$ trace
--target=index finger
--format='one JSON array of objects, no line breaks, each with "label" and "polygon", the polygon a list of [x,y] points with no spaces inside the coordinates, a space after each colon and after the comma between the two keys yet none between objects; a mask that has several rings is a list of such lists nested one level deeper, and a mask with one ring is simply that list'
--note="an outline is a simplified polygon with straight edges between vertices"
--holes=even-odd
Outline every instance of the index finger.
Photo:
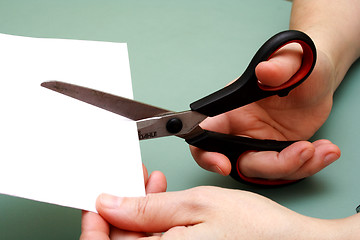
[{"label": "index finger", "polygon": [[82,214],[82,218],[81,233],[80,240],[110,240],[109,235],[110,231],[109,224],[99,215],[93,212],[83,211]]}]

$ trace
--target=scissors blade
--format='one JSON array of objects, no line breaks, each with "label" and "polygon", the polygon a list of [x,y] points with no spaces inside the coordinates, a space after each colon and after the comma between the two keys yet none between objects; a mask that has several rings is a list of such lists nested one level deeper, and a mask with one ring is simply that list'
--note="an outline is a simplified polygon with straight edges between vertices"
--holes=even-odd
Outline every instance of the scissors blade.
[{"label": "scissors blade", "polygon": [[168,110],[156,107],[129,99],[92,89],[76,85],[58,81],[50,81],[48,82],[43,82],[41,86],[60,93],[95,106],[136,121],[143,119],[149,118],[171,112]]},{"label": "scissors blade", "polygon": [[[41,84],[41,86],[65,95],[109,111],[120,115],[135,121],[137,121],[137,124],[139,140],[142,140],[161,137],[175,135],[179,137],[187,139],[188,137],[199,133],[202,129],[198,126],[207,116],[194,111],[176,112],[172,112],[168,110],[156,107],[129,99],[100,91],[72,84],[56,81],[49,81]],[[181,128],[175,131],[168,125],[175,121],[175,123],[181,121]]]},{"label": "scissors blade", "polygon": [[174,135],[186,139],[192,138],[204,132],[199,125],[207,116],[197,112],[189,110],[191,111],[178,112],[165,114],[161,116],[137,121],[137,126],[138,130],[139,140],[143,140],[156,138]]}]

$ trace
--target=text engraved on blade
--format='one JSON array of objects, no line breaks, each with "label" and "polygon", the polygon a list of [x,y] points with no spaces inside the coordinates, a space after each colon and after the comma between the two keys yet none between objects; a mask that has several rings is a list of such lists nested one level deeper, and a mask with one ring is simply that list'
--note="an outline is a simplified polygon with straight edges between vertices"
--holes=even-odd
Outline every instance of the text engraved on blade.
[{"label": "text engraved on blade", "polygon": [[148,139],[157,137],[157,133],[156,131],[152,132],[144,133],[143,135],[139,130],[138,134],[139,140]]}]

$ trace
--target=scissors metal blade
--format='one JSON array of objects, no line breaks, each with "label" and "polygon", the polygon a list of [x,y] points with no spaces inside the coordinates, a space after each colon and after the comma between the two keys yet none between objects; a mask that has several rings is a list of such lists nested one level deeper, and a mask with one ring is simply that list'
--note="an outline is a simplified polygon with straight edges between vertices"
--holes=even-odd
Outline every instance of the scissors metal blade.
[{"label": "scissors metal blade", "polygon": [[[137,121],[137,124],[139,140],[143,140],[167,136],[175,135],[186,139],[193,136],[201,133],[202,129],[197,125],[204,120],[207,116],[194,111],[176,112],[172,112],[168,110],[156,107],[129,99],[100,91],[68,83],[56,81],[49,81],[41,84],[41,86],[65,95],[120,115],[135,121]],[[175,130],[174,127],[174,121],[175,123]]]},{"label": "scissors metal blade", "polygon": [[198,126],[207,116],[197,112],[189,110],[191,111],[178,112],[166,114],[161,116],[137,121],[137,126],[138,130],[139,140],[143,140],[156,138],[174,135],[186,139],[192,138],[197,135],[203,133],[203,129]]},{"label": "scissors metal blade", "polygon": [[76,85],[58,81],[50,81],[48,82],[43,82],[41,86],[60,93],[95,106],[136,121],[143,119],[149,118],[171,112],[169,110],[163,109],[129,99],[92,89]]}]

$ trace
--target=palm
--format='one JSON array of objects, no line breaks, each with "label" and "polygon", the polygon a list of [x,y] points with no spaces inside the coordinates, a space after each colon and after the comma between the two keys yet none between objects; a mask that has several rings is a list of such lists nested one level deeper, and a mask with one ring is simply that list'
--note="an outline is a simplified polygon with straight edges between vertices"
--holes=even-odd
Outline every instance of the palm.
[{"label": "palm", "polygon": [[[285,97],[273,96],[215,117],[206,119],[201,126],[205,129],[235,135],[247,136],[252,138],[282,140],[306,140],[312,136],[326,120],[331,110],[333,93],[336,86],[330,85],[335,75],[330,61],[323,52],[318,52],[318,58],[316,66],[313,72],[307,80]],[[241,158],[239,168],[246,176],[276,179],[297,179],[309,176],[321,170],[340,156],[340,151],[338,147],[327,140],[320,140],[312,143],[302,141],[293,144],[279,153],[270,151],[244,154]],[[191,147],[192,153],[199,165],[206,169],[226,175],[230,173],[231,165],[227,158],[221,154],[210,153]],[[289,71],[291,63],[298,62],[299,65],[301,57],[285,56],[285,64],[280,65],[277,75],[287,71],[292,76],[294,72]],[[275,77],[265,71],[260,80],[264,83]]]},{"label": "palm", "polygon": [[332,105],[332,86],[328,83],[330,78],[332,78],[332,73],[329,61],[323,54],[319,53],[319,56],[316,67],[311,75],[305,82],[295,89],[287,97],[281,97],[275,96],[256,102],[205,121],[202,127],[230,134],[248,136],[254,138],[284,140],[305,140],[312,136],[325,121],[330,113]]}]

